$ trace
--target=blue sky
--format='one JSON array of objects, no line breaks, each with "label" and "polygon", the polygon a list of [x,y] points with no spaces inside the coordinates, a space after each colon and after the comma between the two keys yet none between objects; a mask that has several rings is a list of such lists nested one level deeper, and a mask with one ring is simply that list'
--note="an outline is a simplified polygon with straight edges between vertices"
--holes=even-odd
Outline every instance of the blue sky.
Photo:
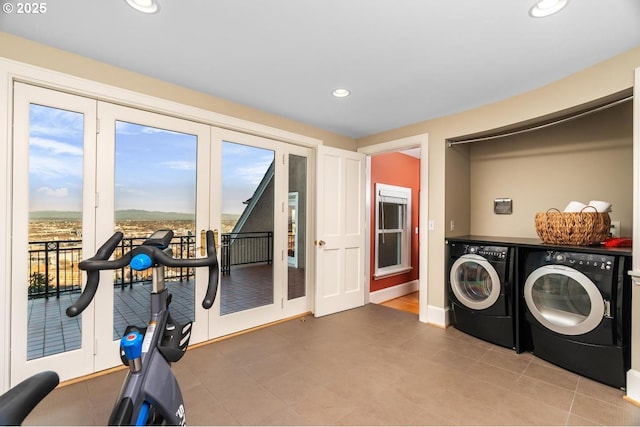
[{"label": "blue sky", "polygon": [[223,192],[222,197],[223,201],[222,212],[230,214],[241,214],[246,206],[242,202],[252,197],[254,192],[274,159],[274,152],[270,150],[243,145],[230,142],[223,142],[222,149],[222,184]]},{"label": "blue sky", "polygon": [[83,136],[83,114],[36,105],[32,104],[30,110],[30,137],[29,170],[30,210],[62,210],[77,211],[81,210],[81,186],[83,150],[82,146]]},{"label": "blue sky", "polygon": [[[115,204],[116,210],[135,209],[189,213],[195,212],[196,183],[196,136],[124,122],[116,122],[116,153]],[[83,114],[32,104],[30,110],[30,141],[29,164],[30,211],[47,210],[80,211],[82,203]],[[240,214],[246,206],[241,202],[250,198],[274,158],[274,151],[225,142],[222,148],[222,158],[223,213]]]},{"label": "blue sky", "polygon": [[196,136],[123,122],[116,122],[115,210],[140,209],[144,210],[189,213],[195,213],[196,185],[196,162],[197,140]]}]

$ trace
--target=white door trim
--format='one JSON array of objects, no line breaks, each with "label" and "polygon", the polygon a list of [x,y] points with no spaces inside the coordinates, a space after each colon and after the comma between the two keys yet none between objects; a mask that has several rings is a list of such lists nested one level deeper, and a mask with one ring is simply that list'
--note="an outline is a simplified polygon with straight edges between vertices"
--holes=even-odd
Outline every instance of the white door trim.
[{"label": "white door trim", "polygon": [[[635,71],[633,127],[633,223],[633,238],[636,242],[640,241],[640,130],[640,68],[636,68]],[[631,348],[631,368],[627,373],[627,396],[635,402],[640,402],[640,333],[638,328],[632,329]],[[640,313],[640,245],[636,244],[633,248],[633,269],[631,273],[632,283],[636,286],[632,286],[632,313]]]},{"label": "white door trim", "polygon": [[[428,178],[429,166],[428,157],[429,151],[428,134],[425,133],[359,148],[357,151],[367,155],[367,170],[366,174],[367,188],[370,188],[371,180],[370,155],[398,151],[419,147],[421,151],[420,168],[420,182],[419,219],[421,231],[419,235],[419,248],[420,252],[419,267],[419,321],[426,323],[433,323],[444,328],[447,323],[433,320],[442,318],[437,313],[441,308],[428,306],[428,288],[427,284],[428,272],[428,241],[429,235],[427,228],[429,213],[429,200],[428,193],[429,183]],[[371,203],[371,196],[367,190],[366,208],[367,224],[371,227],[370,211]],[[366,232],[367,259],[370,259],[370,232]],[[367,289],[370,289],[368,266],[367,262]],[[364,294],[369,302],[369,290]]]}]

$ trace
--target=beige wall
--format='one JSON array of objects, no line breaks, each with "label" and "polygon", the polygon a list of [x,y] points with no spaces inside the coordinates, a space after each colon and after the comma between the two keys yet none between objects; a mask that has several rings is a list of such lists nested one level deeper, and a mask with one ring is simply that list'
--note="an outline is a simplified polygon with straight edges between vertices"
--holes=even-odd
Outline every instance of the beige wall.
[{"label": "beige wall", "polygon": [[[633,202],[633,102],[626,102],[612,108],[571,121],[519,135],[470,144],[470,234],[488,236],[537,237],[534,225],[535,213],[552,208],[563,210],[569,201],[575,200],[586,203],[592,200],[604,200],[614,204],[610,219],[620,221],[622,236],[632,235]],[[499,197],[513,198],[513,215],[498,215],[493,212],[493,200]]]},{"label": "beige wall", "polygon": [[[428,305],[442,308],[448,305],[445,289],[445,266],[444,243],[445,236],[470,234],[471,230],[470,212],[471,208],[470,157],[469,148],[448,149],[446,139],[504,127],[575,107],[634,87],[634,69],[640,66],[640,46],[594,66],[536,90],[479,108],[415,124],[363,138],[357,140],[357,148],[424,133],[429,133],[429,214],[429,219],[435,222],[436,229],[430,232],[428,256]],[[449,231],[450,220],[455,220],[455,231]],[[539,207],[544,207],[549,203],[541,202]]]},{"label": "beige wall", "polygon": [[99,62],[91,59],[53,48],[5,33],[0,32],[0,56],[9,59],[44,68],[97,82],[106,84],[194,107],[241,119],[322,140],[325,145],[354,151],[356,142],[350,138],[232,102],[195,91]]}]

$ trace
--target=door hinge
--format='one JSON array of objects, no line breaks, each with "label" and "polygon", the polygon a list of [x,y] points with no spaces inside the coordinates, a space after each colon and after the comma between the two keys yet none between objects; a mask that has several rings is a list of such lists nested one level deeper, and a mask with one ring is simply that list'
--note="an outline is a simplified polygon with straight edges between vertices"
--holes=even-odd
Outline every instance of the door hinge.
[{"label": "door hinge", "polygon": [[281,309],[285,308],[284,307],[284,300],[285,299],[281,298]]},{"label": "door hinge", "polygon": [[96,118],[96,134],[100,134],[100,119],[98,118]]},{"label": "door hinge", "polygon": [[98,341],[96,338],[94,341],[94,348],[93,355],[96,356],[98,352],[97,350],[98,348]]},{"label": "door hinge", "polygon": [[98,208],[99,206],[99,192],[96,192],[95,195],[95,208]]}]

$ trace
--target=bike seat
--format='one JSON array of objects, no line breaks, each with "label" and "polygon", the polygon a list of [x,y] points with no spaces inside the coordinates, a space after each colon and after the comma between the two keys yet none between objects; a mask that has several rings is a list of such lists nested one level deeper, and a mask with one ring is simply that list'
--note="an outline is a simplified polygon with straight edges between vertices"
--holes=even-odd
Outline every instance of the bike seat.
[{"label": "bike seat", "polygon": [[50,371],[44,371],[28,378],[6,392],[0,396],[0,425],[20,425],[29,414],[59,383],[59,378],[56,372]]}]

